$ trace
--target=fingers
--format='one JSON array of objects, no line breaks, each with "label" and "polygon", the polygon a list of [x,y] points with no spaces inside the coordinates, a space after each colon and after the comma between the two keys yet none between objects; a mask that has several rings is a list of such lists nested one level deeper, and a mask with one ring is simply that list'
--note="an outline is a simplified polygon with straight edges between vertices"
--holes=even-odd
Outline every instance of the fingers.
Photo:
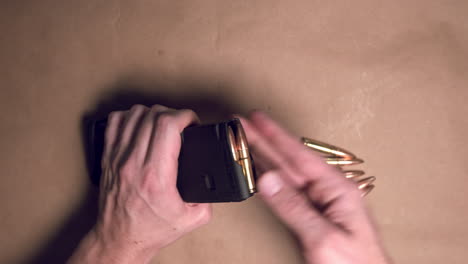
[{"label": "fingers", "polygon": [[142,164],[146,161],[148,154],[150,142],[153,133],[155,128],[155,122],[158,116],[159,115],[164,112],[169,112],[174,110],[161,105],[153,105],[147,113],[146,113],[141,125],[136,136],[135,143],[135,154],[137,159],[140,164]]},{"label": "fingers", "polygon": [[361,200],[360,193],[355,185],[344,177],[340,171],[324,162],[318,155],[314,155],[311,151],[300,143],[299,139],[290,134],[277,123],[261,112],[254,112],[251,116],[251,122],[243,120],[243,125],[246,124],[246,132],[248,136],[252,135],[252,141],[249,136],[249,142],[256,151],[256,158],[259,156],[263,164],[269,163],[271,167],[268,169],[275,169],[279,171],[284,179],[288,179],[295,184],[293,187],[299,190],[307,190],[304,194],[316,207],[320,209],[320,213],[327,219],[334,223],[349,229],[356,229],[356,224],[366,218],[365,208]]},{"label": "fingers", "polygon": [[258,183],[260,194],[264,200],[278,217],[283,221],[299,236],[303,238],[305,234],[310,238],[318,237],[320,233],[332,227],[312,205],[306,195],[302,192],[292,187],[282,180],[281,175],[279,175],[277,171],[268,171],[260,179]]},{"label": "fingers", "polygon": [[285,176],[285,180],[291,184],[296,187],[300,187],[304,185],[304,179],[296,175],[289,166],[284,166],[284,158],[280,155],[276,149],[276,146],[271,145],[267,138],[256,128],[251,121],[247,119],[240,116],[235,116],[239,118],[245,131],[249,144],[249,148],[254,158],[255,166],[262,171],[266,171],[274,169],[278,170],[282,170],[282,174]]},{"label": "fingers", "polygon": [[324,162],[320,156],[316,155],[301,143],[298,138],[292,135],[276,122],[260,111],[255,111],[251,115],[252,124],[259,132],[268,141],[268,145],[274,146],[275,154],[281,157],[281,165],[284,166],[293,168],[299,171],[301,176],[306,176],[298,181],[303,185],[309,181],[318,180],[323,177],[338,177],[342,178],[334,167],[330,166]]},{"label": "fingers", "polygon": [[306,190],[307,195],[314,203],[321,207],[321,211],[324,216],[332,222],[351,233],[359,232],[368,222],[368,213],[363,203],[361,192],[354,183],[348,180],[342,181],[336,181],[336,179],[331,179],[317,184],[310,184]]},{"label": "fingers", "polygon": [[105,160],[110,163],[105,166],[113,166],[116,171],[122,162],[127,163],[124,171],[131,172],[133,167],[138,164],[142,165],[146,164],[150,164],[154,174],[163,175],[168,175],[160,178],[161,183],[168,184],[164,186],[171,186],[175,184],[177,173],[177,162],[180,149],[181,141],[180,133],[189,125],[200,123],[198,116],[191,110],[186,109],[180,110],[176,110],[159,105],[152,106],[151,109],[141,105],[136,105],[126,112],[116,112],[111,114],[109,118],[109,123],[106,132]]},{"label": "fingers", "polygon": [[112,189],[112,184],[115,178],[110,172],[107,168],[111,165],[112,161],[112,157],[114,156],[115,150],[117,148],[120,131],[124,122],[125,118],[124,112],[120,111],[116,111],[109,114],[107,126],[105,132],[105,138],[103,154],[101,158],[101,172],[100,183],[99,185],[102,192]]},{"label": "fingers", "polygon": [[187,109],[182,109],[174,112],[173,113],[174,116],[177,121],[175,124],[177,127],[179,132],[181,132],[187,127],[191,125],[200,124],[200,120],[198,116],[193,110]]},{"label": "fingers", "polygon": [[148,146],[150,152],[148,156],[149,161],[156,162],[160,159],[163,158],[177,159],[180,151],[180,133],[188,126],[200,122],[198,116],[191,110],[180,110],[176,111],[164,112],[154,117],[155,127],[151,135],[151,140]]},{"label": "fingers", "polygon": [[178,160],[181,144],[181,133],[186,127],[200,122],[198,117],[193,110],[183,109],[185,110],[180,110],[160,113],[155,120],[155,127],[152,132],[150,142],[148,145],[148,154],[145,163],[153,164],[156,170],[158,170],[161,175],[165,175],[161,181],[164,181],[165,186],[176,188],[175,185],[177,177],[177,170]]},{"label": "fingers", "polygon": [[102,166],[103,168],[108,165],[108,162],[112,154],[112,150],[115,149],[119,132],[124,120],[124,112],[119,111],[109,113],[105,134],[105,141],[103,154],[102,159]]},{"label": "fingers", "polygon": [[127,115],[124,124],[121,138],[120,139],[120,146],[125,147],[123,146],[128,146],[128,144],[134,133],[137,128],[137,124],[146,113],[148,109],[148,108],[142,105],[134,105],[130,110]]},{"label": "fingers", "polygon": [[[333,193],[338,193],[340,194],[348,192],[349,188],[352,184],[344,178],[341,172],[335,168],[325,163],[321,157],[315,154],[301,143],[298,138],[293,136],[287,131],[265,114],[261,112],[255,112],[251,114],[252,126],[256,130],[259,135],[257,142],[252,143],[257,144],[259,151],[264,158],[268,159],[277,167],[282,169],[285,168],[288,173],[284,175],[292,178],[292,180],[297,183],[299,188],[304,187],[312,182],[316,189],[323,190],[333,190]],[[325,196],[330,192],[322,192],[318,193],[311,193],[313,201],[326,203],[335,198]]]}]

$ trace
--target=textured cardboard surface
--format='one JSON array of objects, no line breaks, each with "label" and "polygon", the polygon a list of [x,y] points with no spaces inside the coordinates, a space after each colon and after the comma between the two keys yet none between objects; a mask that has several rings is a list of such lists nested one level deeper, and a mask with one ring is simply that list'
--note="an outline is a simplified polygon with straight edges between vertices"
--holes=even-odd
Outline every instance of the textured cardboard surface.
[{"label": "textured cardboard surface", "polygon": [[[0,263],[61,263],[93,222],[95,192],[90,185],[86,170],[81,133],[81,120],[86,113],[125,107],[133,103],[164,103],[178,107],[192,107],[200,112],[204,121],[214,120],[229,112],[243,113],[253,108],[266,110],[297,134],[310,136],[348,148],[367,161],[361,168],[378,177],[377,188],[368,198],[388,250],[398,264],[466,263],[468,235],[467,174],[468,92],[468,5],[465,1],[184,1],[3,1],[0,5],[0,176]],[[257,198],[244,203],[216,205],[213,222],[165,249],[153,263],[301,263],[301,257],[293,239]]]}]

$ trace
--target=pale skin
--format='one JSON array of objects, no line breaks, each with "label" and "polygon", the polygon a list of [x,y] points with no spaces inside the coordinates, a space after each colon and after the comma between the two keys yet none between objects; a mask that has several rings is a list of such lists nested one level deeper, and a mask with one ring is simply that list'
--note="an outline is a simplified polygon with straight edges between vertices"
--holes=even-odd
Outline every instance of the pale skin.
[{"label": "pale skin", "polygon": [[[103,173],[100,186],[100,210],[97,223],[81,242],[68,263],[148,263],[163,248],[189,232],[209,222],[211,218],[211,206],[207,204],[190,204],[183,202],[176,189],[177,163],[181,143],[180,134],[186,126],[199,123],[197,115],[192,110],[177,110],[158,105],[151,107],[136,105],[131,110],[110,113],[105,138],[105,147],[102,162]],[[258,184],[260,197],[297,237],[307,264],[342,264],[353,263],[386,264],[390,263],[384,252],[370,216],[356,184],[344,178],[340,171],[326,164],[323,160],[301,144],[297,137],[292,135],[264,113],[255,110],[247,119],[239,116],[246,133],[253,156],[261,174]]]}]

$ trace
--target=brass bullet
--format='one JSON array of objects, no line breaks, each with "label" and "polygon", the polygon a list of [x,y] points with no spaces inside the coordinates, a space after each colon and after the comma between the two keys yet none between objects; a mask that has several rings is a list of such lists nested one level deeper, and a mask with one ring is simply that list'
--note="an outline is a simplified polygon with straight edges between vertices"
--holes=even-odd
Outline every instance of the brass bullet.
[{"label": "brass bullet", "polygon": [[250,154],[249,152],[247,138],[243,129],[241,125],[237,125],[234,129],[235,129],[235,135],[236,141],[237,151],[239,155],[239,159],[238,163],[242,166],[245,177],[246,177],[249,190],[252,194],[256,192],[256,188],[253,170],[250,158]]},{"label": "brass bullet", "polygon": [[366,195],[375,187],[372,183],[377,179],[374,176],[360,179],[366,172],[359,170],[347,170],[343,171],[343,166],[355,165],[363,163],[364,161],[358,158],[352,153],[339,147],[316,140],[304,137],[301,138],[303,144],[308,147],[315,151],[319,152],[325,160],[327,164],[335,166],[341,170],[346,178],[352,180],[358,184],[358,188],[362,191],[362,196]]},{"label": "brass bullet", "polygon": [[319,141],[308,138],[303,137],[302,140],[303,144],[308,147],[313,149],[324,154],[326,154],[347,159],[354,159],[357,157],[352,153],[336,146]]},{"label": "brass bullet", "polygon": [[238,125],[237,127],[236,125],[236,139],[239,155],[240,159],[245,159],[250,158],[246,135],[242,127]]},{"label": "brass bullet", "polygon": [[234,133],[231,127],[228,127],[228,140],[233,157],[233,158],[237,163],[239,160],[239,155],[236,145],[237,147],[237,143],[235,139]]},{"label": "brass bullet", "polygon": [[360,164],[364,162],[363,160],[356,158],[350,160],[346,159],[336,158],[326,158],[326,163],[330,165],[334,165],[343,166]]},{"label": "brass bullet", "polygon": [[357,178],[365,174],[365,172],[360,170],[348,170],[343,172],[345,177],[349,179]]},{"label": "brass bullet", "polygon": [[374,182],[376,178],[374,176],[370,176],[370,177],[365,178],[361,180],[357,181],[358,187],[359,189],[363,189],[370,185]]},{"label": "brass bullet", "polygon": [[374,185],[370,185],[368,186],[363,189],[362,188],[362,192],[361,197],[364,197],[365,196],[373,190],[375,186]]}]

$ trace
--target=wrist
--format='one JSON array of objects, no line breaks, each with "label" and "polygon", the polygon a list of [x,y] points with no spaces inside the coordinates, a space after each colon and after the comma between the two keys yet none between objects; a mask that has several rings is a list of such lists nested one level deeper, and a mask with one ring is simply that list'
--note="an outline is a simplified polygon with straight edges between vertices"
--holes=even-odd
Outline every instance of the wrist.
[{"label": "wrist", "polygon": [[124,238],[120,239],[109,239],[103,235],[94,227],[81,242],[78,248],[69,261],[69,263],[111,263],[119,264],[130,263],[147,263],[160,251],[158,250],[145,248],[137,242],[130,241]]}]

